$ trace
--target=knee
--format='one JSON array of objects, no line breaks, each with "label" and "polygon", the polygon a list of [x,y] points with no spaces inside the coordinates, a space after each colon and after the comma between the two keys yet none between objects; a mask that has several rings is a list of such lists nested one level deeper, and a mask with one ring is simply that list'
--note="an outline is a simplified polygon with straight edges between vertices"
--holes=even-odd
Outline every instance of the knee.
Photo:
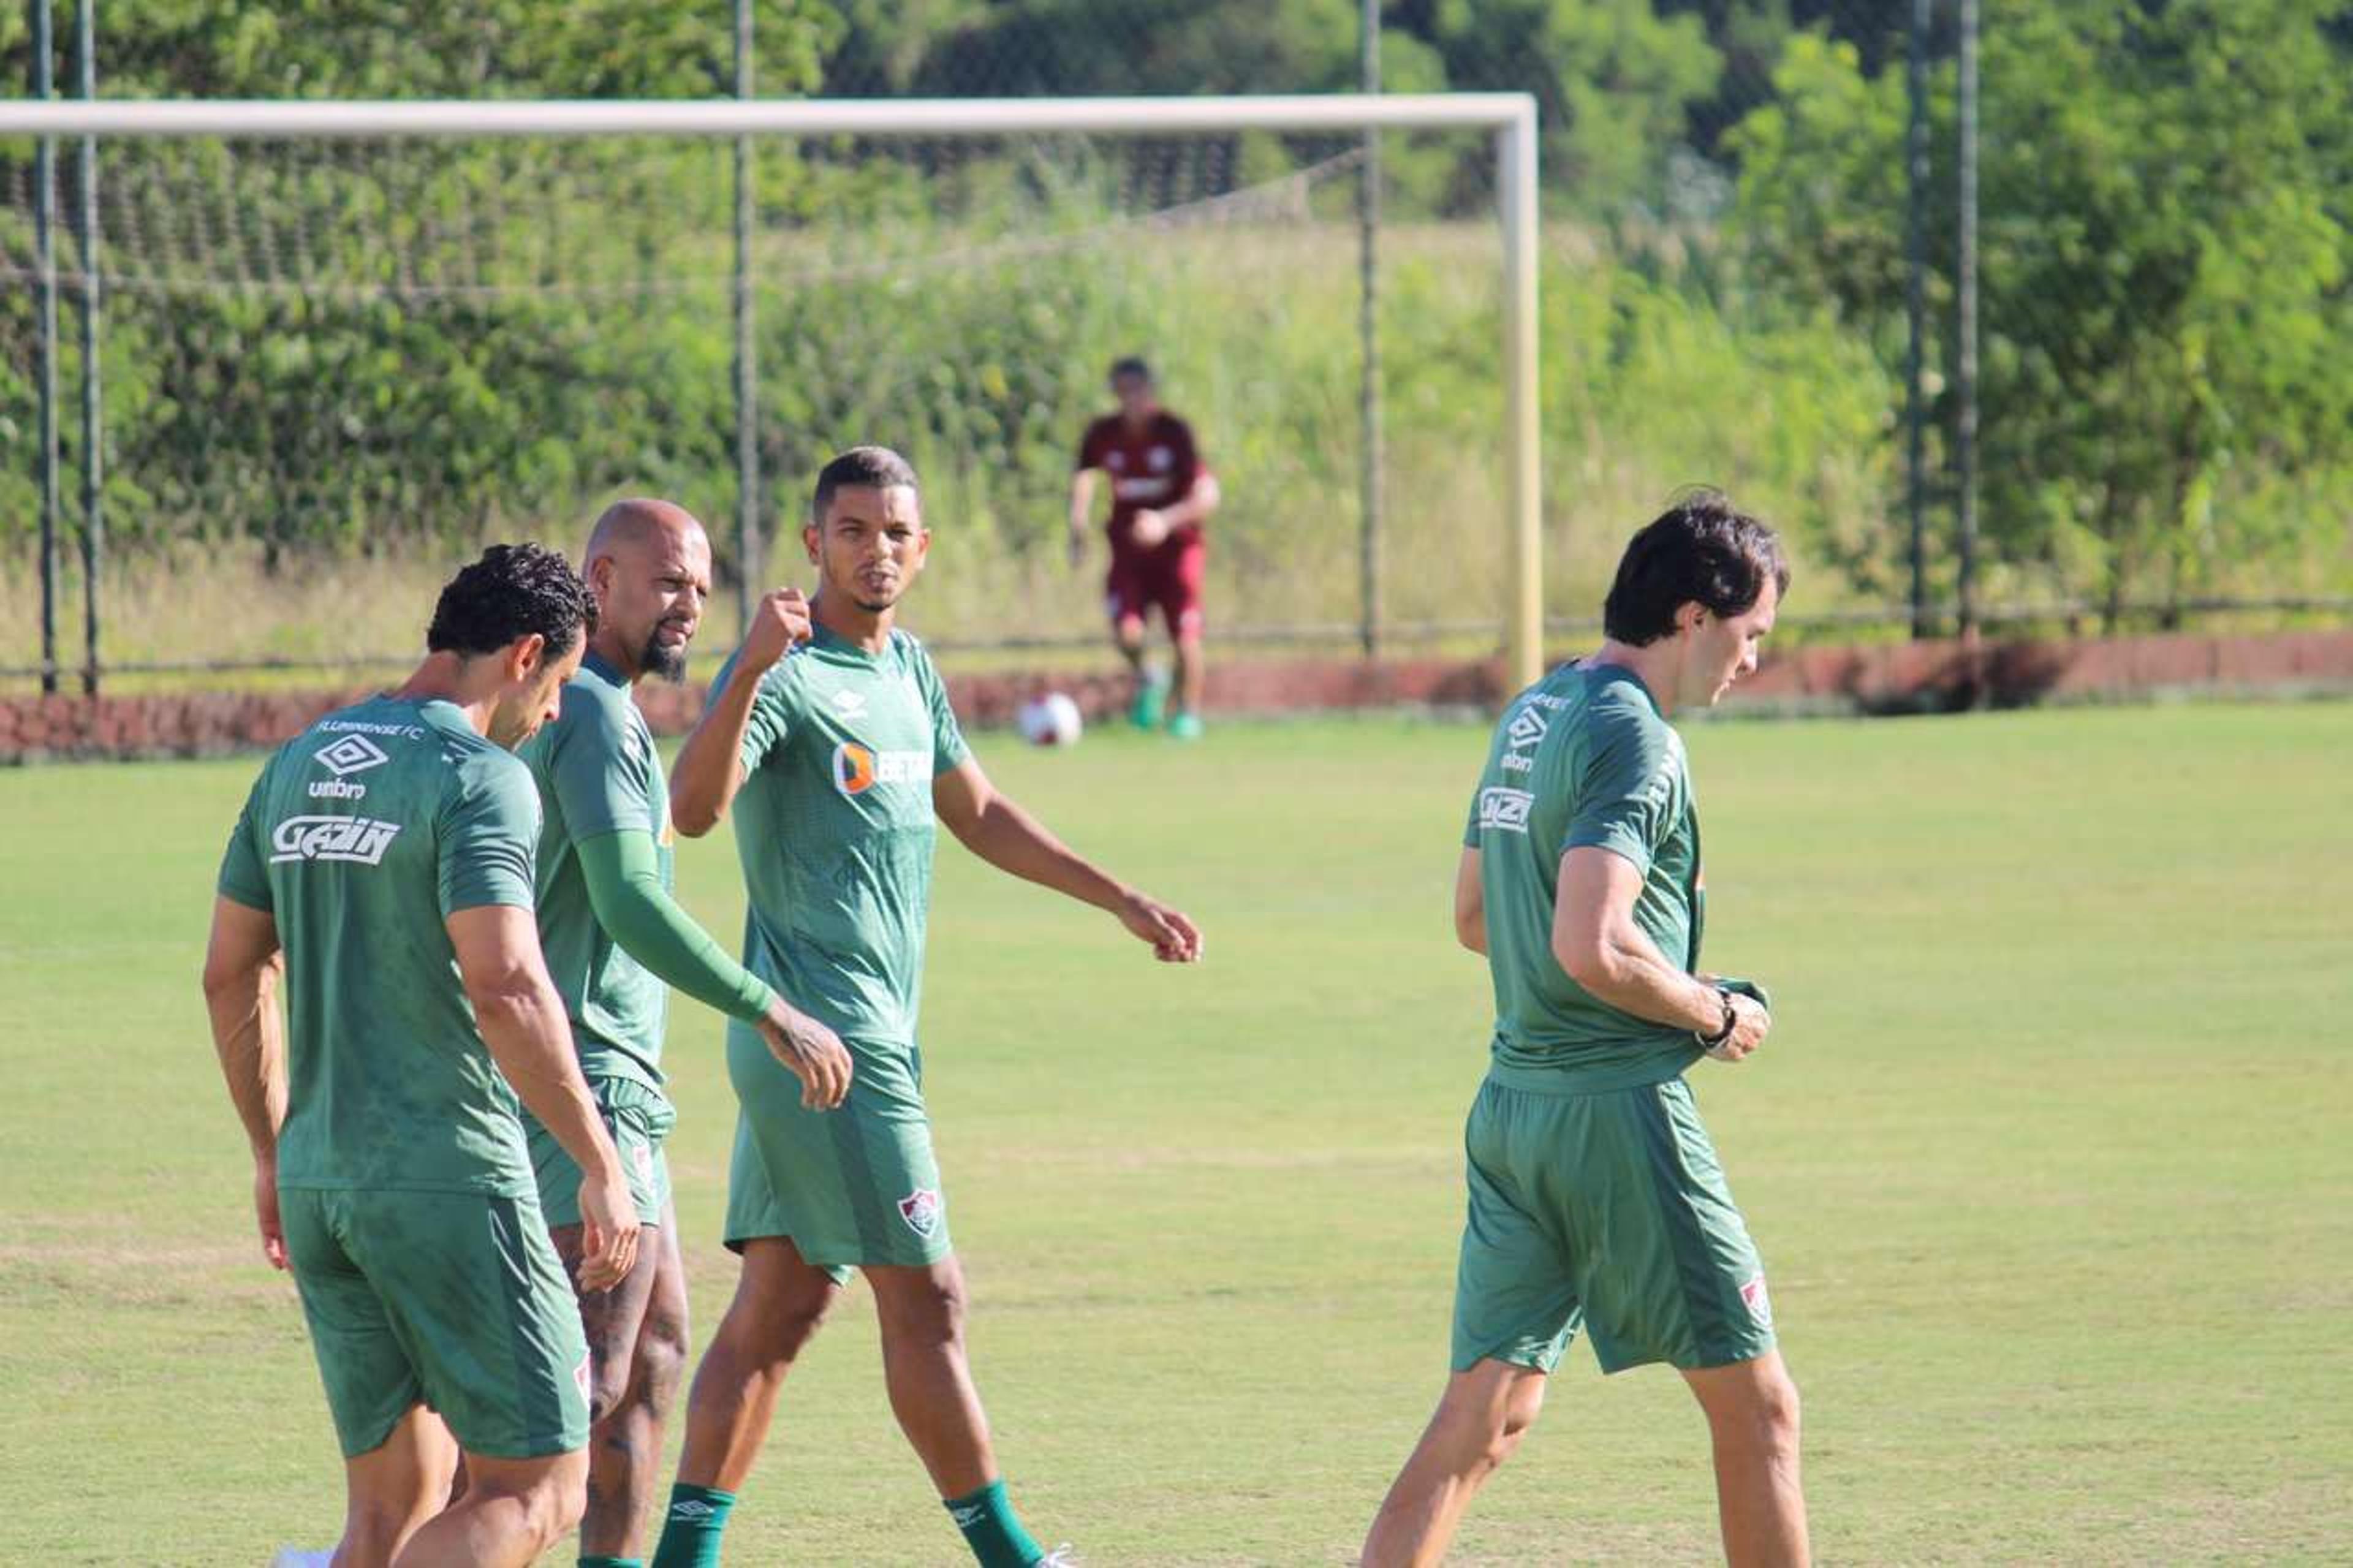
[{"label": "knee", "polygon": [[676,1382],[685,1364],[690,1350],[687,1324],[683,1313],[659,1311],[649,1315],[638,1351],[644,1363],[648,1382],[657,1384]]},{"label": "knee", "polygon": [[1775,1458],[1795,1454],[1799,1445],[1801,1423],[1801,1406],[1798,1388],[1786,1373],[1778,1373],[1760,1380],[1742,1401],[1715,1417],[1716,1441]]},{"label": "knee", "polygon": [[901,1344],[951,1345],[962,1342],[968,1303],[965,1284],[959,1273],[927,1279],[922,1289],[909,1292],[894,1303],[888,1326],[891,1333]]},{"label": "knee", "polygon": [[627,1396],[631,1368],[618,1357],[599,1357],[594,1363],[589,1389],[589,1418],[592,1426],[601,1423],[623,1404]]},{"label": "knee", "polygon": [[436,1511],[436,1500],[422,1497],[406,1500],[352,1498],[346,1510],[344,1548],[356,1561],[390,1561],[396,1549],[417,1525]]},{"label": "knee", "polygon": [[[738,1347],[765,1371],[779,1371],[793,1362],[823,1325],[828,1314],[835,1292],[828,1290],[816,1294],[788,1297],[762,1303]],[[686,1346],[681,1324],[670,1352],[682,1362]]]},{"label": "knee", "polygon": [[1509,1398],[1488,1430],[1481,1462],[1488,1469],[1497,1468],[1515,1452],[1527,1431],[1535,1425],[1542,1405],[1542,1384],[1533,1382]]},{"label": "knee", "polygon": [[566,1465],[542,1485],[533,1488],[523,1500],[528,1530],[538,1543],[534,1554],[546,1552],[579,1524],[585,1515],[587,1498],[587,1468],[583,1453],[576,1464]]},{"label": "knee", "polygon": [[1801,1407],[1799,1394],[1794,1381],[1784,1373],[1773,1380],[1764,1401],[1761,1418],[1776,1450],[1794,1451],[1799,1446],[1801,1424]]}]

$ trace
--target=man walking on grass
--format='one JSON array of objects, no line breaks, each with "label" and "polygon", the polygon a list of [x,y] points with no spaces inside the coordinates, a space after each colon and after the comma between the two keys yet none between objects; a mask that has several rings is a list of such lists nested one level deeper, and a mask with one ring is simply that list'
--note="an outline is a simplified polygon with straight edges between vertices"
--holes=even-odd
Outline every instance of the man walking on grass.
[{"label": "man walking on grass", "polygon": [[[216,1050],[254,1157],[254,1197],[266,1258],[294,1275],[346,1467],[347,1520],[336,1563],[346,1568],[406,1563],[526,1564],[577,1521],[586,1500],[588,1360],[579,1314],[542,1217],[517,1098],[577,1167],[579,1286],[603,1291],[632,1273],[639,1232],[622,1163],[579,1068],[533,920],[538,794],[512,751],[554,714],[561,686],[579,665],[596,607],[563,559],[530,544],[493,547],[443,589],[427,636],[427,658],[398,689],[326,716],[272,756],[248,796],[220,871],[203,982]],[[469,1482],[462,1498],[448,1500],[461,1447]],[[281,1027],[276,994],[282,963],[287,1016]]]},{"label": "man walking on grass", "polygon": [[1184,915],[1109,878],[995,789],[967,750],[940,678],[920,643],[894,626],[897,605],[923,568],[929,543],[913,469],[892,451],[862,446],[836,457],[819,474],[804,542],[818,579],[809,641],[796,649],[786,616],[761,616],[715,684],[705,714],[676,760],[670,804],[680,831],[704,834],[733,805],[748,895],[746,965],[831,1026],[850,1049],[857,1075],[841,1110],[821,1115],[749,1031],[730,1026],[729,1064],[740,1103],[726,1219],[726,1244],[743,1255],[737,1291],[693,1379],[685,1445],[655,1568],[717,1563],[722,1531],[767,1432],[783,1382],[855,1268],[863,1270],[876,1302],[891,1407],[972,1552],[984,1568],[1025,1568],[1050,1559],[1017,1518],[999,1471],[965,1350],[965,1293],[924,1107],[916,1022],[935,823],[995,867],[1108,911],[1165,963],[1198,959],[1201,936]]},{"label": "man walking on grass", "polygon": [[1458,939],[1490,962],[1496,1007],[1491,1064],[1465,1129],[1469,1200],[1456,1285],[1451,1378],[1427,1429],[1382,1504],[1362,1552],[1366,1568],[1438,1563],[1479,1487],[1513,1452],[1539,1411],[1548,1374],[1582,1324],[1606,1373],[1662,1360],[1681,1371],[1710,1425],[1724,1549],[1734,1564],[1802,1564],[1810,1548],[1799,1475],[1798,1394],[1776,1348],[1762,1266],[1682,1076],[1702,1058],[1736,1064],[1761,1047],[1772,1023],[1760,988],[1698,972],[1706,903],[1694,796],[1672,713],[1713,704],[1754,667],[1789,576],[1774,532],[1711,493],[1675,504],[1630,542],[1605,605],[1605,640],[1597,654],[1557,669],[1511,702],[1497,728],[1470,813],[1453,900]]},{"label": "man walking on grass", "polygon": [[[674,1119],[660,1065],[670,985],[753,1029],[815,1110],[831,1110],[849,1089],[850,1061],[833,1031],[794,1008],[725,953],[674,901],[668,790],[650,731],[630,692],[647,676],[680,680],[711,589],[711,550],[703,527],[685,509],[657,500],[625,500],[607,509],[595,524],[581,573],[598,609],[596,628],[579,668],[564,686],[560,712],[520,752],[538,785],[543,820],[537,853],[537,921],[550,972],[564,1000],[583,1072],[622,1159],[642,1237],[635,1267],[611,1288],[578,1293],[591,1363],[589,1472],[577,1561],[586,1568],[638,1568],[662,1445],[687,1354],[687,1288],[663,1145]],[[540,1201],[560,1258],[578,1269],[586,1231],[575,1198],[581,1172],[550,1129],[525,1115]],[[786,629],[805,636],[807,621],[796,611]]]}]

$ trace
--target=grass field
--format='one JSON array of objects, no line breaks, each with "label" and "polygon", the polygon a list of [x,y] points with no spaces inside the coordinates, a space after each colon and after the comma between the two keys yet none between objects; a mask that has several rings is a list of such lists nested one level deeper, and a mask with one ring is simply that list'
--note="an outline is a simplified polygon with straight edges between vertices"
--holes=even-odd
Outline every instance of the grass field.
[{"label": "grass field", "polygon": [[[1693,1077],[1769,1267],[1785,1350],[1807,1395],[1808,1480],[1820,1555],[1844,1563],[2341,1561],[2353,1534],[2353,987],[2348,979],[2353,704],[2069,711],[1935,721],[1702,725],[1691,736],[1711,856],[1711,958],[1772,983],[1779,1027],[1757,1062]],[[1344,1563],[1440,1384],[1461,1189],[1457,1135],[1484,1057],[1484,974],[1448,940],[1448,878],[1482,736],[1468,727],[1386,720],[1220,730],[1194,750],[1110,734],[1059,755],[983,741],[993,771],[1075,842],[1195,912],[1210,940],[1198,971],[1157,968],[1103,919],[942,851],[926,1002],[926,1060],[959,1243],[974,1282],[976,1363],[1017,1499],[1045,1540],[1074,1539],[1099,1564]],[[252,1243],[243,1147],[213,1064],[195,983],[214,864],[253,762],[0,771],[0,1024],[16,1106],[0,1128],[9,1221],[0,1241],[0,1557],[11,1563],[244,1563],[337,1533],[340,1471],[292,1293]],[[1460,1541],[1460,1563],[1702,1560],[1715,1550],[1703,1429],[1673,1374],[1656,1367],[1604,1382],[1578,1348],[1523,1456],[1493,1485]],[[958,1543],[882,1403],[870,1305],[855,1293],[804,1364],[730,1536],[738,1563],[955,1563]],[[670,1046],[681,1119],[673,1153],[700,1332],[716,1321],[733,1271],[715,1240],[732,1111],[712,1016],[681,1003]],[[686,902],[732,936],[740,900],[724,833],[681,854]]]}]

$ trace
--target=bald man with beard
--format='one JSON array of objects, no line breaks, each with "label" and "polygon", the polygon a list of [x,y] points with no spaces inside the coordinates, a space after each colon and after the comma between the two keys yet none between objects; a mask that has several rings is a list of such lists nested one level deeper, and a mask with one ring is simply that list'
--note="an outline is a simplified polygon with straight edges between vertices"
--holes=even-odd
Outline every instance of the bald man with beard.
[{"label": "bald man with beard", "polygon": [[[536,870],[537,921],[550,971],[565,1002],[580,1065],[624,1163],[644,1237],[633,1268],[609,1289],[578,1289],[584,1231],[575,1199],[580,1174],[554,1137],[526,1115],[531,1153],[551,1237],[575,1283],[590,1352],[590,1473],[578,1562],[607,1568],[640,1563],[644,1522],[687,1350],[687,1290],[662,1144],[674,1120],[660,1066],[669,986],[751,1025],[801,1085],[804,1103],[815,1110],[838,1107],[849,1087],[851,1060],[834,1031],[795,1007],[731,957],[675,903],[667,781],[649,728],[631,694],[647,676],[679,681],[711,587],[711,549],[704,529],[688,510],[664,500],[622,500],[597,518],[581,571],[598,608],[596,629],[553,721],[520,752],[538,784],[544,815]],[[790,640],[809,635],[807,605],[796,590],[764,598],[754,618]]]}]

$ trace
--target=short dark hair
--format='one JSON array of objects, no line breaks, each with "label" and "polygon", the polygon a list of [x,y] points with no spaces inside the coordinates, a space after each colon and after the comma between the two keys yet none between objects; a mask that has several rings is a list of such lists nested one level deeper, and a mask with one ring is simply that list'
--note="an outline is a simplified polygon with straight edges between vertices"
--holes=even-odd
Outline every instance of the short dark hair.
[{"label": "short dark hair", "polygon": [[845,488],[884,488],[902,487],[920,490],[915,470],[904,458],[890,448],[871,444],[850,447],[830,460],[819,473],[812,497],[811,522],[822,523],[837,491]]},{"label": "short dark hair", "polygon": [[1641,647],[1672,634],[1679,607],[1694,600],[1718,617],[1740,615],[1755,606],[1769,576],[1780,595],[1787,593],[1791,571],[1776,532],[1758,519],[1737,510],[1725,494],[1703,489],[1678,497],[1664,512],[1635,534],[1625,550],[1605,603],[1603,629],[1612,640]]},{"label": "short dark hair", "polygon": [[1150,384],[1155,380],[1148,363],[1141,356],[1128,355],[1113,360],[1106,379],[1114,382],[1124,377],[1134,376]]},{"label": "short dark hair", "polygon": [[480,560],[461,569],[440,593],[426,637],[428,652],[450,651],[468,658],[498,650],[533,632],[543,637],[551,657],[560,657],[596,626],[597,606],[582,580],[564,556],[529,542],[490,546]]}]

